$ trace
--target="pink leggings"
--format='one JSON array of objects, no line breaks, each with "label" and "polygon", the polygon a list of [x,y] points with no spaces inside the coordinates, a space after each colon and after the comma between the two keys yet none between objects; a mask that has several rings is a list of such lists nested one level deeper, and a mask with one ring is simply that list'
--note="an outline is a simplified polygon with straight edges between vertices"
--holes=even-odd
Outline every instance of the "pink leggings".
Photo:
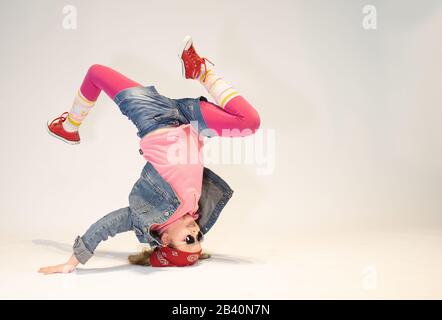
[{"label": "pink leggings", "polygon": [[[204,119],[208,127],[213,130],[219,135],[234,137],[242,136],[246,136],[254,133],[260,127],[260,118],[258,113],[250,103],[240,95],[228,101],[224,109],[213,103],[204,101],[200,101],[201,111]],[[132,87],[143,86],[118,72],[108,67],[102,65],[94,64],[89,68],[81,86],[80,91],[85,98],[91,101],[96,101],[102,89],[112,100],[122,90]],[[231,129],[223,132],[222,129]]]}]

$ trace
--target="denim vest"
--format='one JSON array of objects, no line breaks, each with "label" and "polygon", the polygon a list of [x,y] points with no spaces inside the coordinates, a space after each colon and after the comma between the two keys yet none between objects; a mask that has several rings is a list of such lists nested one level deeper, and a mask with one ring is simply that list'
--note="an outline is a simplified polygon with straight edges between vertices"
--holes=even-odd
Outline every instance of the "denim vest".
[{"label": "denim vest", "polygon": [[[148,160],[142,170],[140,177],[135,183],[129,195],[129,206],[114,211],[106,215],[91,226],[82,237],[78,236],[73,246],[75,255],[80,262],[84,263],[92,256],[93,252],[100,242],[118,233],[133,230],[140,242],[147,243],[154,247],[162,244],[158,233],[150,230],[153,224],[161,224],[167,221],[180,205],[180,200],[170,185],[158,172]],[[159,94],[153,85],[147,87],[133,87],[119,92],[114,99],[121,111],[125,115],[135,124],[138,129],[137,135],[141,138],[146,134],[161,127],[190,123],[201,134],[210,138],[216,135],[208,128],[200,111],[200,100],[208,101],[205,97],[193,98],[171,99]],[[222,210],[233,195],[233,191],[227,183],[209,168],[204,167],[201,194],[198,211],[199,217],[197,221],[202,233],[206,234],[217,220]]]}]

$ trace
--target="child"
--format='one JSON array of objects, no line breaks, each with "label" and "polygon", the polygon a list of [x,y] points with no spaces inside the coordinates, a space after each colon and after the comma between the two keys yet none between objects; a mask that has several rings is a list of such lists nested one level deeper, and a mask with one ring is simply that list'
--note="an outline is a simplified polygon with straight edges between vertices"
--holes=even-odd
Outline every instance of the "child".
[{"label": "child", "polygon": [[206,59],[197,54],[190,36],[186,36],[180,54],[183,77],[199,81],[216,102],[211,104],[205,97],[172,99],[160,94],[154,86],[143,86],[108,67],[96,64],[90,67],[76,96],[71,110],[48,122],[47,127],[49,134],[69,144],[79,144],[80,140],[78,129],[94,105],[102,90],[118,105],[120,109],[137,127],[140,140],[140,152],[147,161],[129,196],[129,206],[115,210],[91,225],[83,236],[77,236],[73,248],[73,254],[67,262],[59,265],[41,268],[39,272],[46,274],[72,272],[79,263],[85,264],[92,256],[99,243],[116,234],[132,230],[140,242],[149,244],[153,249],[128,257],[131,264],[148,265],[156,267],[193,265],[200,259],[209,257],[202,253],[201,244],[203,237],[218,219],[220,213],[233,194],[233,190],[223,179],[203,165],[202,151],[205,136],[240,137],[252,134],[260,127],[260,119],[257,111],[231,86],[206,65]]}]

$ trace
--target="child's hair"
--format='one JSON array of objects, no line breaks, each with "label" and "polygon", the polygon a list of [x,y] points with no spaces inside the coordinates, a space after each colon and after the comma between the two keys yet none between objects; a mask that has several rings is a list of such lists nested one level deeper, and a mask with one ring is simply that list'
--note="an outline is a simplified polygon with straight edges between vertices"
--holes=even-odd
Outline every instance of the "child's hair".
[{"label": "child's hair", "polygon": [[138,265],[149,266],[150,265],[149,258],[153,251],[153,249],[143,249],[143,251],[137,254],[129,255],[128,258],[130,264]]},{"label": "child's hair", "polygon": [[[144,248],[143,251],[137,254],[129,255],[128,258],[130,264],[146,266],[150,266],[149,258],[153,252],[153,249],[148,249]],[[199,257],[199,260],[207,259],[210,258],[210,254],[206,253],[201,253]]]}]

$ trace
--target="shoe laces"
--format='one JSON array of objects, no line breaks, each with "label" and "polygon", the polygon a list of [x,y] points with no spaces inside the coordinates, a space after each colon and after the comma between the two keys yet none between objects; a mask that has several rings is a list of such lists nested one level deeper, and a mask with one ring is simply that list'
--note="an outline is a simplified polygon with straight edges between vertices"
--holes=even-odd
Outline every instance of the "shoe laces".
[{"label": "shoe laces", "polygon": [[62,121],[60,122],[64,122],[69,114],[69,112],[65,112],[63,113],[58,117],[52,120],[50,124],[51,126],[55,121],[60,120]]},{"label": "shoe laces", "polygon": [[[206,60],[213,66],[215,66],[215,64],[214,64],[208,59],[204,57],[200,58],[202,59],[202,63],[204,66],[204,79],[201,80],[204,81],[205,81],[205,79],[207,75],[207,71]],[[199,76],[199,75],[200,74],[196,75]]]},{"label": "shoe laces", "polygon": [[[215,66],[215,64],[208,59],[204,57],[201,57],[197,54],[193,45],[191,45],[188,50],[189,52],[189,58],[196,66],[198,62],[199,63],[203,64],[204,66],[205,73],[207,73],[207,68],[206,61],[207,61],[213,66]],[[196,74],[193,75],[195,78],[198,77],[201,70],[196,70]]]}]

